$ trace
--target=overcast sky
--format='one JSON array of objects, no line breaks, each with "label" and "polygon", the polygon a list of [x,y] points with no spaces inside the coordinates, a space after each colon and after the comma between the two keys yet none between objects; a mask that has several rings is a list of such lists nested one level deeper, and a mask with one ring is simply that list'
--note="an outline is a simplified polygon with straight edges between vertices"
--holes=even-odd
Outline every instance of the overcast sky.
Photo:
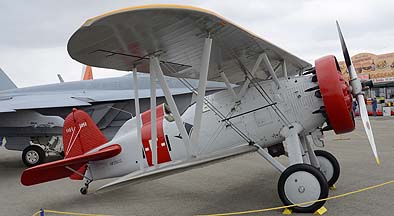
[{"label": "overcast sky", "polygon": [[[204,8],[216,12],[286,50],[312,63],[315,59],[328,54],[335,54],[339,59],[343,59],[341,52],[335,25],[335,20],[339,19],[351,56],[360,52],[368,52],[379,54],[390,52],[394,52],[394,1],[372,0],[283,0],[279,1],[267,0],[200,0],[192,1],[166,0],[128,0],[109,1],[77,0],[58,1],[50,0],[37,0],[31,1],[9,0],[0,2],[0,66],[19,87],[59,82],[55,74],[60,73],[66,81],[76,80],[80,79],[82,65],[69,57],[66,48],[68,39],[86,19],[116,9],[137,5],[160,3],[167,3],[186,4]],[[93,68],[94,78],[123,75],[125,73],[115,71]]]}]

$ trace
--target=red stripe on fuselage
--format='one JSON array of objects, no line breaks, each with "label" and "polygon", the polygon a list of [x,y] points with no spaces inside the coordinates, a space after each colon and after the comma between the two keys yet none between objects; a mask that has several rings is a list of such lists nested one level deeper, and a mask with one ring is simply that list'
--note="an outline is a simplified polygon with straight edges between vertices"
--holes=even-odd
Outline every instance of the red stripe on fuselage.
[{"label": "red stripe on fuselage", "polygon": [[[158,164],[166,162],[171,161],[171,158],[165,140],[163,127],[164,109],[164,103],[156,107],[156,117],[157,139],[157,160]],[[151,137],[151,109],[141,114],[142,124],[143,124],[141,129],[142,137],[142,143],[144,147],[144,152],[149,166],[153,166],[152,159],[152,151],[150,143]]]}]

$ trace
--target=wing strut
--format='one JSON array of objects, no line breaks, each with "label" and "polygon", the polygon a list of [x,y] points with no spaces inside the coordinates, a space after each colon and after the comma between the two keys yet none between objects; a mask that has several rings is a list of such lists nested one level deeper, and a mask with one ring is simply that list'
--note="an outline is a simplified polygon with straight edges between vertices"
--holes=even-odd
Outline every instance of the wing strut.
[{"label": "wing strut", "polygon": [[150,64],[150,101],[151,121],[151,137],[150,144],[152,152],[152,165],[155,166],[157,165],[157,138],[156,117],[156,71],[155,66],[153,61],[151,59]]},{"label": "wing strut", "polygon": [[229,81],[227,77],[224,72],[225,71],[221,71],[220,74],[223,80],[224,81],[227,88],[227,89],[232,96],[233,96],[234,100],[237,100],[238,99],[236,94]]},{"label": "wing strut", "polygon": [[280,88],[280,86],[279,81],[271,64],[266,53],[264,53],[262,54],[264,62],[270,74],[278,88]]},{"label": "wing strut", "polygon": [[[242,100],[241,99],[245,94],[248,87],[251,81],[250,79],[247,79],[243,85],[240,91],[238,96],[238,100]],[[254,76],[261,63],[263,56],[264,53],[263,53],[261,54],[260,54],[254,65],[254,66],[250,74],[252,75],[250,76]]]},{"label": "wing strut", "polygon": [[[140,146],[142,150],[143,152],[144,150],[144,148],[142,143],[141,130],[141,119],[140,112],[139,99],[138,84],[137,69],[138,68],[134,67],[133,72],[134,91],[135,114],[137,127],[137,138],[138,146]],[[139,162],[140,170],[144,170],[144,169],[143,160],[144,162],[143,156],[144,155],[140,154]]]},{"label": "wing strut", "polygon": [[157,56],[152,56],[150,57],[150,61],[152,64],[153,68],[151,68],[151,74],[153,69],[155,72],[159,81],[160,81],[160,85],[162,89],[167,102],[174,116],[175,121],[178,129],[182,137],[185,146],[187,158],[190,158],[190,142],[189,137],[183,123],[178,109],[172,96],[167,83],[164,78],[163,72],[160,66],[160,63]]},{"label": "wing strut", "polygon": [[[138,85],[137,68],[134,64],[133,71],[134,97],[135,113],[137,128],[137,139],[138,145],[142,148],[142,152],[144,152],[144,148],[142,143],[141,126],[141,118],[140,113],[139,98]],[[114,26],[112,26],[112,29],[116,38],[124,52],[125,52],[129,53],[128,48],[125,42],[121,36],[118,29]],[[143,162],[144,162],[143,156],[144,155],[140,154],[139,164],[140,168],[140,170],[144,170],[144,166]]]},{"label": "wing strut", "polygon": [[198,92],[196,100],[196,105],[195,109],[194,122],[193,131],[191,135],[192,153],[197,154],[198,148],[199,132],[200,132],[202,116],[203,107],[207,81],[207,77],[209,68],[210,57],[212,44],[212,39],[210,38],[206,38],[204,44],[204,45],[201,62],[201,68],[199,81]]},{"label": "wing strut", "polygon": [[288,75],[287,70],[286,62],[284,59],[282,62],[282,67],[283,75],[286,80],[288,79]]}]

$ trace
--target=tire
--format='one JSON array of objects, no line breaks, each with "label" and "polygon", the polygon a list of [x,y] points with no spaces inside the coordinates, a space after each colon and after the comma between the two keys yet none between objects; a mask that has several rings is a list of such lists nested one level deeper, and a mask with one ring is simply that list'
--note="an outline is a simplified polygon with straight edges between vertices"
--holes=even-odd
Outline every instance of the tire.
[{"label": "tire", "polygon": [[327,180],[329,187],[333,186],[337,181],[340,175],[340,167],[339,163],[335,157],[330,153],[326,151],[322,150],[314,150],[315,154],[319,162],[320,166],[320,171],[323,173]]},{"label": "tire", "polygon": [[83,188],[80,188],[80,192],[82,195],[86,195],[88,191],[89,190],[85,187],[81,187]]},{"label": "tire", "polygon": [[[329,188],[326,179],[322,173],[316,168],[308,164],[296,164],[287,168],[281,175],[278,182],[278,193],[280,198],[285,205],[291,205],[321,199],[328,198]],[[317,202],[301,206],[292,207],[291,209],[295,212],[306,213],[312,213],[319,209],[324,205],[325,201]]]},{"label": "tire", "polygon": [[23,163],[28,167],[32,167],[43,163],[44,162],[46,157],[45,154],[44,150],[40,147],[36,145],[30,145],[23,150],[22,157]]}]

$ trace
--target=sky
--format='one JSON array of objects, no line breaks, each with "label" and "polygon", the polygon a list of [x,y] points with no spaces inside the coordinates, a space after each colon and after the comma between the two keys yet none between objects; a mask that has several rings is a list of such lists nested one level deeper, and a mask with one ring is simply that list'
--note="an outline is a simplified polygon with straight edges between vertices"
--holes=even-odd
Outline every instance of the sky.
[{"label": "sky", "polygon": [[[110,11],[126,7],[138,5],[164,3],[191,5],[211,10],[221,15],[295,55],[313,64],[315,59],[330,54],[336,55],[339,60],[343,59],[334,20],[339,20],[351,55],[363,52],[378,54],[394,52],[394,29],[391,24],[394,19],[394,1],[380,0],[285,0],[278,1],[268,0],[182,0],[143,0],[95,0],[69,0],[65,1],[41,0],[5,0],[0,2],[0,67],[5,71],[18,87],[22,87],[59,82],[56,74],[61,74],[65,81],[79,80],[81,76],[82,65],[69,57],[66,47],[69,38],[87,19]],[[95,78],[124,75],[126,72],[93,68]]]}]

